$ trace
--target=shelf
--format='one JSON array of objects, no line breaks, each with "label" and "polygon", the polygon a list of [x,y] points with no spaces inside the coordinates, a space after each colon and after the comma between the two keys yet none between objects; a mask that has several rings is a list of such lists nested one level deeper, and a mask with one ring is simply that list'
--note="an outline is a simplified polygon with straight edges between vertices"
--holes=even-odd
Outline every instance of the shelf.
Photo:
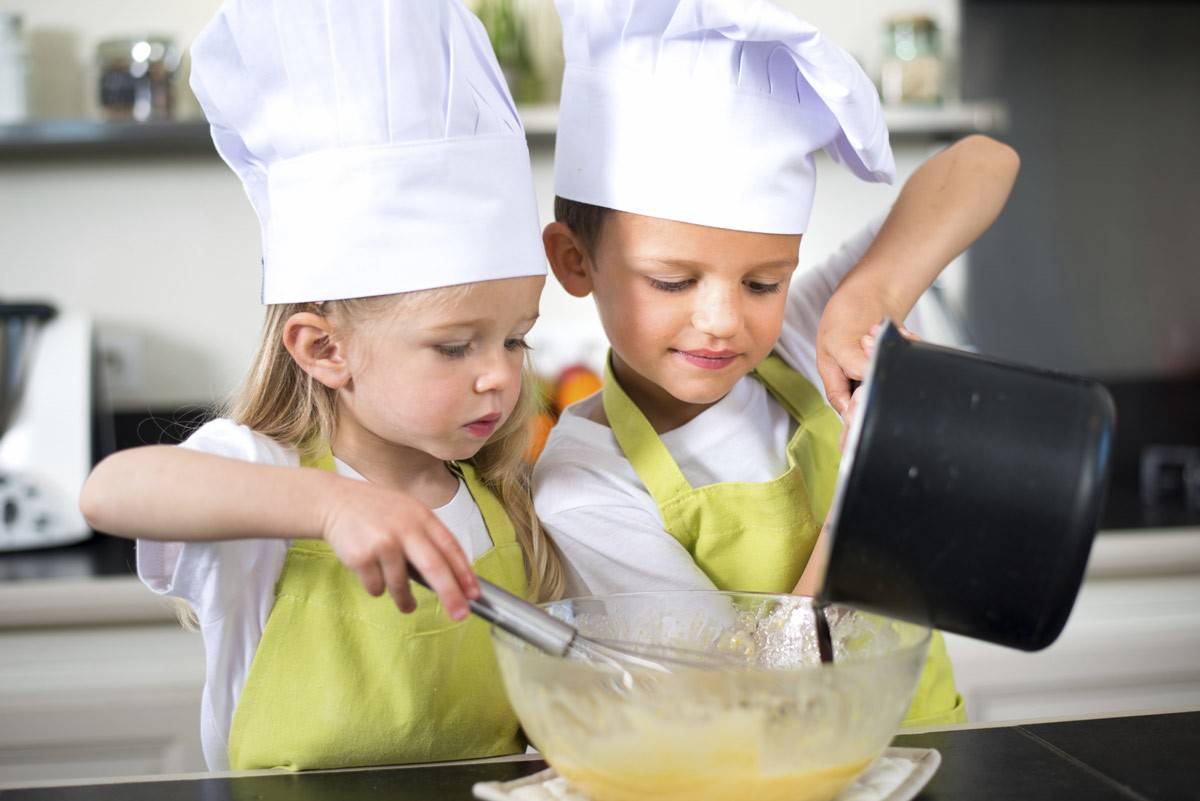
[{"label": "shelf", "polygon": [[[127,155],[206,155],[214,152],[207,123],[202,120],[139,123],[84,120],[43,120],[18,124],[0,125],[0,159],[35,157]],[[973,102],[924,107],[885,107],[885,114],[893,139],[916,138],[951,138],[976,132],[993,133],[1004,131],[1007,123],[1006,108],[999,102]],[[557,128],[558,112],[556,104],[525,106],[521,112],[531,144],[536,146],[552,142]]]},{"label": "shelf", "polygon": [[[922,137],[939,138],[965,135],[972,133],[1002,133],[1007,127],[1007,110],[1003,103],[996,101],[973,101],[924,106],[884,106],[884,113],[892,138]],[[529,137],[553,137],[557,128],[558,110],[555,103],[522,107],[521,114]]]}]

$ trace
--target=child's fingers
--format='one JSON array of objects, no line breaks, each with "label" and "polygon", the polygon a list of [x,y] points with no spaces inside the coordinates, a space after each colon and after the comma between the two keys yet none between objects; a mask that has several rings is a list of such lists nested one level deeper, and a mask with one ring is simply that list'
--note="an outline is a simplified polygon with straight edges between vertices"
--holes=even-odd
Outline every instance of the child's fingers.
[{"label": "child's fingers", "polygon": [[380,596],[386,587],[382,573],[377,562],[372,561],[370,564],[355,569],[364,587],[371,596]]},{"label": "child's fingers", "polygon": [[829,404],[840,414],[844,414],[850,398],[850,389],[849,380],[845,374],[832,358],[818,358],[818,371],[825,387]]},{"label": "child's fingers", "polygon": [[379,561],[389,593],[397,606],[403,613],[409,613],[415,610],[416,603],[411,591],[407,565],[403,551],[398,548],[388,550],[382,554]]},{"label": "child's fingers", "polygon": [[407,545],[407,557],[421,573],[429,587],[438,595],[448,614],[455,620],[462,620],[470,612],[466,597],[449,563],[437,548],[425,537],[413,537]]},{"label": "child's fingers", "polygon": [[479,586],[472,565],[454,535],[435,517],[428,527],[430,540],[448,561],[459,585],[468,598],[479,598]]}]

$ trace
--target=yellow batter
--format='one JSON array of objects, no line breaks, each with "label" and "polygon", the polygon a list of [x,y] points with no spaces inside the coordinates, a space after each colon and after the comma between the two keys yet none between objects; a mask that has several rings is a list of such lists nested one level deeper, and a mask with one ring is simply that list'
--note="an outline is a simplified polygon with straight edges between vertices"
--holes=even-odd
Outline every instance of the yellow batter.
[{"label": "yellow batter", "polygon": [[[831,743],[814,742],[814,733],[799,719],[794,727],[768,725],[769,712],[765,709],[716,703],[694,704],[691,713],[633,706],[601,728],[609,731],[601,735],[590,725],[591,736],[579,736],[567,718],[559,715],[551,732],[538,731],[533,738],[551,765],[576,789],[593,801],[746,801],[829,801],[869,765],[886,740],[874,747],[863,742],[860,747],[835,749],[844,761],[833,765],[814,763],[814,748],[822,750]],[[599,710],[578,708],[582,718],[595,718]],[[835,742],[843,735],[828,730]],[[699,697],[715,701],[714,694]]]},{"label": "yellow batter", "polygon": [[861,761],[819,770],[777,775],[763,775],[757,772],[746,772],[732,768],[720,772],[682,773],[672,771],[670,765],[663,765],[663,770],[650,773],[608,772],[551,762],[561,775],[574,787],[593,801],[644,801],[649,798],[664,801],[785,801],[827,801],[835,796],[873,761],[866,759]]}]

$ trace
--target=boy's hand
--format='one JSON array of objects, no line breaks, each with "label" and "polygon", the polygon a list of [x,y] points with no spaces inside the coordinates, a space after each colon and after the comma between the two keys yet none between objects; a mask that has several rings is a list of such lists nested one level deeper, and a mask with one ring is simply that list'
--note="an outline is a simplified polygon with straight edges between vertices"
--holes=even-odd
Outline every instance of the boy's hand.
[{"label": "boy's hand", "polygon": [[[824,385],[828,402],[847,421],[851,410],[851,380],[862,382],[869,362],[870,348],[866,343],[869,337],[871,344],[881,322],[886,316],[899,321],[903,316],[896,304],[888,303],[881,293],[871,287],[845,281],[832,295],[823,312],[819,323],[816,344],[816,365]],[[910,337],[906,329],[901,327],[901,332]]]},{"label": "boy's hand", "polygon": [[454,536],[427,507],[402,492],[372,486],[365,482],[349,479],[340,483],[322,523],[323,536],[343,564],[356,572],[369,593],[377,597],[386,589],[402,612],[412,612],[416,606],[409,584],[409,562],[419,570],[453,619],[460,620],[469,615],[468,598],[479,598],[479,587],[469,561]]},{"label": "boy's hand", "polygon": [[[844,450],[846,440],[849,430],[851,421],[853,420],[862,397],[862,386],[860,385],[854,388],[850,395],[849,403],[843,416],[844,424],[839,440],[839,450]],[[866,360],[864,365],[868,362],[874,350],[876,339],[881,327],[881,323],[875,323],[860,340],[860,345]],[[900,333],[908,339],[920,341],[920,338],[908,329],[902,326],[897,326]]]}]

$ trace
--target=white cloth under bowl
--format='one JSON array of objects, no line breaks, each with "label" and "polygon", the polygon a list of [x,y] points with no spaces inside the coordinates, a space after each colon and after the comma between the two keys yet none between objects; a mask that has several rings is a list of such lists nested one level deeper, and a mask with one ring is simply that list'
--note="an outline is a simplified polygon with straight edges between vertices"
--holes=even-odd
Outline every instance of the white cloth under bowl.
[{"label": "white cloth under bowl", "polygon": [[[836,797],[835,801],[909,801],[917,795],[935,773],[941,761],[939,752],[932,749],[894,748],[887,749],[849,786]],[[473,794],[484,801],[589,801],[586,797],[573,789],[551,768],[523,778],[507,782],[488,782],[474,784]]]}]

